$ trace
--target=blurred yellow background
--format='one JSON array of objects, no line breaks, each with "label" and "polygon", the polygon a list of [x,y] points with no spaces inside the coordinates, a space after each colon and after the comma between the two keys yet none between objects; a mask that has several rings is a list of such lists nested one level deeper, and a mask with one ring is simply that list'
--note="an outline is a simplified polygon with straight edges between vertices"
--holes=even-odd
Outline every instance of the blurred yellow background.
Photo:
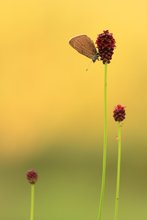
[{"label": "blurred yellow background", "polygon": [[[36,214],[36,220],[42,219],[97,219],[98,193],[100,186],[103,134],[103,76],[104,66],[100,61],[90,65],[90,60],[74,51],[68,44],[69,39],[76,35],[86,34],[95,42],[97,35],[107,29],[111,32],[116,40],[116,47],[112,61],[108,68],[108,157],[107,195],[104,214],[106,218],[113,219],[113,205],[115,186],[117,143],[116,139],[117,127],[112,117],[112,112],[115,105],[120,104],[125,105],[127,115],[123,127],[122,186],[122,198],[120,208],[120,219],[146,219],[147,215],[146,211],[147,197],[146,182],[147,152],[146,143],[147,117],[146,113],[147,105],[146,97],[147,91],[147,58],[146,54],[147,48],[147,15],[146,11],[147,5],[146,0],[102,1],[66,1],[28,0],[24,1],[12,0],[0,2],[0,134],[1,192],[2,197],[1,204],[0,219],[6,220],[11,219],[29,219],[29,196],[28,187],[23,176],[25,171],[31,167],[38,169],[40,176],[38,187],[38,198]],[[88,66],[89,70],[85,71]]]}]

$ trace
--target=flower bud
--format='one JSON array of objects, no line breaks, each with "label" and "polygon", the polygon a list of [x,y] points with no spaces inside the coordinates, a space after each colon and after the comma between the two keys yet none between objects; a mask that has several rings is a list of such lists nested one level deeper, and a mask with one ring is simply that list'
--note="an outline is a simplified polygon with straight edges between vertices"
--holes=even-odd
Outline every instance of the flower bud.
[{"label": "flower bud", "polygon": [[124,120],[125,118],[126,113],[125,112],[125,107],[121,105],[117,105],[114,110],[113,113],[114,120],[120,122]]},{"label": "flower bud", "polygon": [[96,40],[96,44],[98,49],[98,54],[99,52],[100,57],[104,64],[109,63],[110,63],[111,58],[112,60],[113,51],[115,47],[115,42],[116,44],[114,37],[113,39],[113,35],[107,30],[105,31],[102,32],[104,33],[99,34]]},{"label": "flower bud", "polygon": [[28,170],[26,174],[26,177],[29,183],[31,184],[35,184],[38,178],[38,175],[36,171],[32,169],[33,170]]}]

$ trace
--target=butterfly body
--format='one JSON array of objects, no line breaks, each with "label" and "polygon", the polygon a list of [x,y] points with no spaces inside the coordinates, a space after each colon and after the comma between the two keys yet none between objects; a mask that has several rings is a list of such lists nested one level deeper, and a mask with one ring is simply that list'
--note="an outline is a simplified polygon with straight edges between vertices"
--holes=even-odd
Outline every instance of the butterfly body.
[{"label": "butterfly body", "polygon": [[73,37],[69,42],[70,45],[77,51],[81,54],[89,58],[94,62],[99,59],[99,54],[95,46],[93,41],[86,35],[78,35],[80,36]]}]

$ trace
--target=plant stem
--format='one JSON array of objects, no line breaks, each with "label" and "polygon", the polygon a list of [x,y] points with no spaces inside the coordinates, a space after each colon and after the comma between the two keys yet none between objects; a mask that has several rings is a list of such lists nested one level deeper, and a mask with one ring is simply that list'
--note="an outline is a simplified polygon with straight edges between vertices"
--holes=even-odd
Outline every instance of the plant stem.
[{"label": "plant stem", "polygon": [[119,121],[118,124],[118,156],[117,169],[117,173],[116,188],[116,194],[115,203],[115,207],[114,220],[118,220],[118,211],[119,199],[120,183],[120,173],[121,157],[121,126]]},{"label": "plant stem", "polygon": [[103,204],[104,196],[105,186],[106,172],[106,168],[107,152],[107,64],[105,64],[104,67],[105,68],[104,71],[104,134],[103,151],[103,156],[102,173],[102,180],[101,185],[100,200],[99,207],[98,220],[101,220],[102,214]]},{"label": "plant stem", "polygon": [[35,188],[35,184],[31,184],[31,203],[30,216],[30,220],[33,220],[34,218],[34,202]]}]

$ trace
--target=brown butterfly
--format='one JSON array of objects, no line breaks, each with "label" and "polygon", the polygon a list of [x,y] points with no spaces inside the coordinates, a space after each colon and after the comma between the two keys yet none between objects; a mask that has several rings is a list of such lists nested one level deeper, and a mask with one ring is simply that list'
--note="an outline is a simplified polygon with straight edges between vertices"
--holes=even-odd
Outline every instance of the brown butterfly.
[{"label": "brown butterfly", "polygon": [[89,58],[94,62],[99,59],[99,54],[95,46],[93,41],[86,35],[78,35],[80,36],[73,37],[69,42],[70,45],[81,54]]}]

